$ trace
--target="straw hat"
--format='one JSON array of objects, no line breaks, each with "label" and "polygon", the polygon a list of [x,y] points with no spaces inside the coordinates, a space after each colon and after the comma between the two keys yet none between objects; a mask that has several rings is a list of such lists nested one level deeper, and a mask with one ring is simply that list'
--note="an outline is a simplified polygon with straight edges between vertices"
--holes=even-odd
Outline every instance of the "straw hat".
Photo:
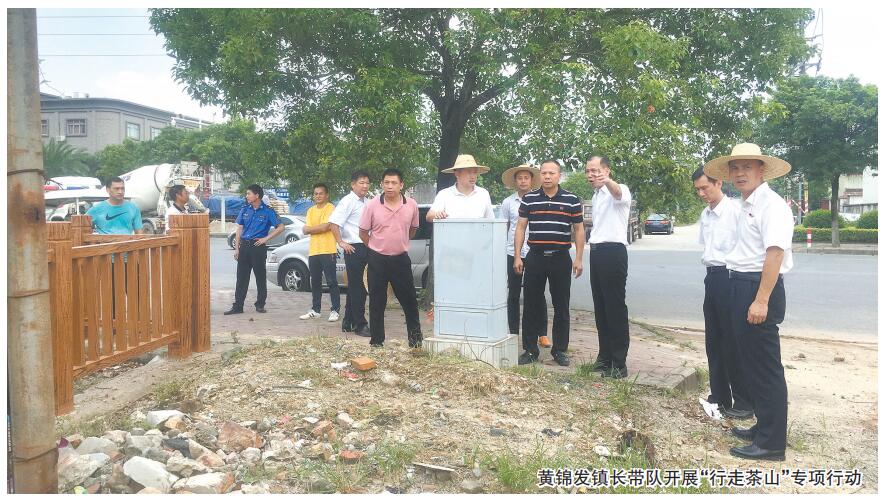
[{"label": "straw hat", "polygon": [[443,170],[441,172],[450,174],[454,174],[455,170],[475,167],[478,168],[478,174],[487,173],[490,169],[489,167],[478,165],[473,156],[471,155],[458,155],[456,160],[454,166]]},{"label": "straw hat", "polygon": [[521,165],[507,169],[503,173],[501,178],[504,185],[508,188],[515,190],[517,189],[515,181],[515,176],[520,172],[525,171],[531,173],[532,179],[531,190],[536,190],[541,186],[540,169],[529,164],[521,164]]},{"label": "straw hat", "polygon": [[725,180],[729,179],[729,161],[736,160],[759,160],[763,162],[764,178],[766,180],[777,178],[786,174],[791,170],[790,164],[785,161],[775,157],[763,155],[759,146],[751,143],[743,143],[734,146],[731,155],[717,158],[708,162],[704,167],[704,173],[709,176],[721,180]]}]

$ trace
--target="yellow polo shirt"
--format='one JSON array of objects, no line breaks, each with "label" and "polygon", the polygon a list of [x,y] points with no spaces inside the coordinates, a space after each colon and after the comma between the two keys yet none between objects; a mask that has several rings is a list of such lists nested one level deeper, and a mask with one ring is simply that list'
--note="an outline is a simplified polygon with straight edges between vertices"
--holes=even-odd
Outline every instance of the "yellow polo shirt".
[{"label": "yellow polo shirt", "polygon": [[[330,230],[319,234],[310,234],[309,251],[309,256],[328,254],[337,254],[336,242],[334,236]],[[320,225],[328,222],[331,215],[334,209],[334,204],[328,203],[321,209],[315,206],[308,209],[306,217],[306,226]]]}]

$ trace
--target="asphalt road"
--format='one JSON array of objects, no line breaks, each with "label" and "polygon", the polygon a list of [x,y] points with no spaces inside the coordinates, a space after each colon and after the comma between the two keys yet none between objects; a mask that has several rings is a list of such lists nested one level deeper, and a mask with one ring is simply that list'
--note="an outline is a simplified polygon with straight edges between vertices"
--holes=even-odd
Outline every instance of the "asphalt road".
[{"label": "asphalt road", "polygon": [[[794,254],[794,269],[785,276],[787,303],[786,319],[781,327],[782,334],[859,341],[875,341],[877,336],[877,256],[865,256],[809,254]],[[628,248],[629,264],[627,299],[629,314],[632,319],[655,324],[703,329],[703,280],[705,271],[700,262],[700,247],[696,244],[697,226],[677,227],[674,235],[647,235]],[[211,243],[211,284],[213,289],[230,290],[232,299],[235,284],[236,263],[223,238],[212,238]],[[575,308],[593,310],[587,265],[588,255],[585,251],[584,259],[585,273],[572,284],[571,304]],[[281,294],[280,288],[269,284],[269,295]]]}]

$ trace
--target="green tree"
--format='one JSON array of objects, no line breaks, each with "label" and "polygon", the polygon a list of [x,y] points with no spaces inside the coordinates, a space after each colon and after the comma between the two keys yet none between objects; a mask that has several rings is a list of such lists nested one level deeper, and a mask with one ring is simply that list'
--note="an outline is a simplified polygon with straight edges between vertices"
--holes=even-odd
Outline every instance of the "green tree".
[{"label": "green tree", "polygon": [[838,188],[840,175],[861,174],[865,167],[877,167],[878,146],[877,139],[878,110],[877,87],[873,85],[862,85],[856,78],[834,79],[823,76],[801,76],[783,82],[763,106],[765,121],[759,136],[762,143],[770,146],[773,152],[780,155],[810,180],[828,180],[830,185],[832,245],[839,247],[839,209]]},{"label": "green tree", "polygon": [[47,142],[43,146],[43,155],[44,177],[49,178],[60,176],[94,176],[97,166],[96,158],[83,150],[75,147],[63,141],[57,141],[53,137]]},{"label": "green tree", "polygon": [[[610,156],[628,184],[664,183],[656,197],[670,197],[702,157],[719,146],[733,142],[751,95],[767,90],[770,84],[805,61],[811,50],[802,35],[813,11],[790,9],[266,9],[152,9],[151,23],[177,61],[174,74],[200,102],[222,106],[228,114],[262,119],[282,135],[288,162],[281,162],[284,172],[313,171],[339,173],[356,165],[374,170],[394,165],[437,178],[438,190],[454,183],[454,179],[437,171],[451,165],[459,151],[506,164],[555,156],[580,170],[591,151]],[[499,130],[482,130],[493,123]]]}]

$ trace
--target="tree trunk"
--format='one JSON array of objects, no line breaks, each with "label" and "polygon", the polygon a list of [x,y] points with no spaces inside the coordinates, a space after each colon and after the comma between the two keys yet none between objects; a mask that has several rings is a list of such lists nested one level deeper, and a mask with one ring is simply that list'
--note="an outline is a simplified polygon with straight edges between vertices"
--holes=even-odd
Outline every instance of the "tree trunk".
[{"label": "tree trunk", "polygon": [[831,180],[831,217],[832,215],[831,224],[831,233],[832,235],[831,240],[833,247],[840,248],[839,231],[839,227],[838,223],[839,219],[839,196],[838,192],[839,186],[839,174],[834,174]]},{"label": "tree trunk", "polygon": [[455,121],[458,123],[451,125],[444,124],[440,141],[436,192],[455,184],[455,176],[443,173],[439,171],[453,166],[456,159],[459,153],[460,142],[464,129],[464,121]]}]

